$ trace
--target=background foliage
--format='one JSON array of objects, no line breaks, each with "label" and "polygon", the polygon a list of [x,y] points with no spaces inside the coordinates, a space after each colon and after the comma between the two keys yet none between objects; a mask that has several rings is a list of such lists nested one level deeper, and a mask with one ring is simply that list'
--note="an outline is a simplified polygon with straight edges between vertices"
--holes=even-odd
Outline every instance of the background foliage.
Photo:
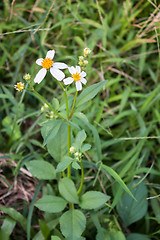
[{"label": "background foliage", "polygon": [[[143,240],[160,238],[159,182],[160,170],[159,130],[160,120],[159,106],[160,102],[159,65],[159,24],[160,12],[158,1],[144,0],[139,1],[133,0],[120,1],[116,0],[61,1],[35,0],[14,1],[4,0],[0,3],[0,19],[1,23],[0,34],[0,68],[1,74],[0,103],[0,124],[1,128],[0,139],[0,163],[2,167],[0,178],[1,184],[0,196],[2,214],[1,219],[2,225],[0,235],[2,239],[25,239],[27,230],[31,224],[32,217],[32,227],[31,235],[35,239],[50,239],[50,232],[57,236],[51,239],[65,239],[60,234],[56,220],[51,222],[51,214],[44,214],[33,207],[40,189],[49,194],[57,190],[50,181],[45,183],[34,178],[26,171],[25,166],[29,160],[45,160],[53,164],[51,156],[47,153],[41,137],[39,124],[43,117],[40,110],[42,105],[32,94],[25,92],[21,94],[15,92],[13,87],[16,82],[23,81],[23,74],[30,73],[34,77],[39,69],[35,62],[37,58],[44,57],[48,49],[56,49],[56,61],[62,61],[76,66],[78,57],[86,46],[90,48],[92,52],[87,69],[88,86],[104,80],[108,80],[100,94],[86,104],[83,108],[83,112],[97,129],[101,139],[101,144],[93,137],[94,133],[81,123],[88,136],[86,143],[92,144],[91,150],[85,155],[86,177],[86,190],[93,190],[93,184],[89,177],[94,178],[94,189],[101,191],[111,196],[109,209],[104,211],[100,218],[94,211],[88,220],[85,235],[86,239],[94,239],[97,233],[97,239],[112,239]],[[98,171],[96,150],[101,151],[103,163],[116,171],[126,184],[130,187],[140,182],[132,191],[138,201],[137,203],[126,194],[114,179],[111,172]],[[60,88],[48,74],[47,79],[34,87],[45,97],[51,101],[53,97],[63,101]],[[76,91],[74,87],[69,90],[70,95]],[[28,215],[29,206],[31,201],[30,214]]]}]

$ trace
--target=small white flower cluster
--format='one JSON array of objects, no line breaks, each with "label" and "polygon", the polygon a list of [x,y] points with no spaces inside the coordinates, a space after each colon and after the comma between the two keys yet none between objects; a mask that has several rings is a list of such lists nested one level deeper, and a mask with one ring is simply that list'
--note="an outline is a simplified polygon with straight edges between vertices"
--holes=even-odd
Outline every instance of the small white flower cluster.
[{"label": "small white flower cluster", "polygon": [[88,60],[86,60],[86,59],[91,52],[92,51],[88,48],[85,48],[83,52],[84,54],[84,56],[79,56],[79,65],[83,68],[85,68],[87,66],[88,62]]},{"label": "small white flower cluster", "polygon": [[70,153],[72,153],[77,161],[80,161],[82,156],[82,153],[81,153],[77,151],[76,150],[74,146],[71,146],[70,149]]},{"label": "small white flower cluster", "polygon": [[41,108],[41,112],[46,114],[44,115],[48,118],[52,119],[57,118],[57,117],[53,111],[50,111],[49,106],[45,103]]}]

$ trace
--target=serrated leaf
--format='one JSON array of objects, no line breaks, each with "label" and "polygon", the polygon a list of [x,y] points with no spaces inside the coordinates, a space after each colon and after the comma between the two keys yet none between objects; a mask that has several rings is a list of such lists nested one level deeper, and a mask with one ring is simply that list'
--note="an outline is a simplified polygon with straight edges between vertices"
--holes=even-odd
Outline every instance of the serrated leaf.
[{"label": "serrated leaf", "polygon": [[63,211],[67,204],[67,203],[63,198],[55,196],[50,195],[46,195],[44,196],[36,202],[35,206],[41,210],[47,212],[51,213],[55,213]]},{"label": "serrated leaf", "polygon": [[79,201],[76,189],[74,184],[72,180],[66,177],[67,178],[64,178],[60,180],[58,185],[59,191],[62,197],[63,196],[68,202],[72,203],[74,203],[78,204],[79,202]]},{"label": "serrated leaf", "polygon": [[88,87],[81,93],[77,99],[76,104],[76,108],[83,104],[87,102],[91,99],[94,98],[101,89],[107,82],[107,80],[101,82],[91,85],[93,86]]},{"label": "serrated leaf", "polygon": [[79,240],[81,235],[85,229],[86,225],[86,219],[84,215],[81,211],[73,209],[71,209],[63,214],[60,219],[60,228],[62,233],[67,239],[72,240]]},{"label": "serrated leaf", "polygon": [[103,206],[105,203],[106,202],[110,199],[110,196],[108,196],[100,192],[96,191],[90,191],[86,192],[86,193],[82,195],[79,206],[83,209],[95,209]]},{"label": "serrated leaf", "polygon": [[[132,194],[135,196],[136,200],[136,201],[127,194],[124,194],[121,199],[117,206],[117,210],[121,218],[126,226],[128,226],[133,223],[144,217],[147,211],[148,205],[147,196],[148,190],[147,192],[147,188],[142,182],[137,186],[131,190]],[[130,188],[134,187],[134,185],[138,183],[139,180],[135,180],[137,181],[133,181],[127,185],[129,189]]]},{"label": "serrated leaf", "polygon": [[55,179],[56,175],[55,169],[53,165],[45,161],[41,160],[32,160],[34,161],[30,161],[26,163],[25,164],[28,170],[29,171],[30,171],[32,175],[40,179],[48,180],[51,179]]}]

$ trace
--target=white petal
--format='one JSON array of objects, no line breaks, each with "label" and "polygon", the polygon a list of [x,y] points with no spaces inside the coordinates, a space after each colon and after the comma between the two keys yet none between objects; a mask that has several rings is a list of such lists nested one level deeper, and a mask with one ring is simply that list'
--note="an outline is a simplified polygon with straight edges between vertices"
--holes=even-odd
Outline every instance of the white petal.
[{"label": "white petal", "polygon": [[65,69],[69,67],[64,63],[59,62],[55,62],[55,64],[54,62],[52,66],[59,69]]},{"label": "white petal", "polygon": [[39,84],[44,78],[47,72],[48,71],[44,68],[42,68],[37,74],[34,80],[34,82]]},{"label": "white petal", "polygon": [[65,85],[66,85],[70,84],[74,81],[72,77],[69,77],[63,80]]},{"label": "white petal", "polygon": [[81,80],[80,81],[84,84],[88,83],[87,82],[85,78],[81,78]]},{"label": "white petal", "polygon": [[81,72],[81,70],[80,66],[76,66],[76,72],[79,73]]},{"label": "white petal", "polygon": [[86,76],[86,72],[82,71],[80,74],[81,77],[85,77]]},{"label": "white petal", "polygon": [[75,74],[76,72],[76,68],[72,66],[73,67],[68,67],[68,69],[71,74]]},{"label": "white petal", "polygon": [[47,53],[46,58],[48,58],[53,59],[53,58],[55,54],[55,50],[49,50]]},{"label": "white petal", "polygon": [[40,58],[36,60],[36,64],[40,65],[41,67],[42,65],[43,58]]},{"label": "white petal", "polygon": [[50,71],[54,78],[55,78],[59,81],[61,81],[64,77],[65,79],[65,74],[60,70],[56,68],[52,67],[51,66]]},{"label": "white petal", "polygon": [[75,82],[77,91],[83,90],[82,89],[82,85],[80,81],[77,81]]}]

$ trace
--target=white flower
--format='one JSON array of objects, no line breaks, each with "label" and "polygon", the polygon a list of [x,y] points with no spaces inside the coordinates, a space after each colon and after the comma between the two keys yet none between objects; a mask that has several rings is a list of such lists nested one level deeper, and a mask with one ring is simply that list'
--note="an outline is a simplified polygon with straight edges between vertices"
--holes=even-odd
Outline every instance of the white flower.
[{"label": "white flower", "polygon": [[54,58],[55,52],[54,50],[49,50],[47,53],[46,58],[40,58],[36,60],[36,63],[41,66],[42,66],[42,68],[37,74],[34,80],[34,82],[39,84],[44,78],[47,72],[47,69],[50,69],[50,72],[53,76],[55,78],[59,81],[63,81],[62,80],[65,76],[65,74],[60,70],[58,69],[65,69],[69,67],[64,63],[58,62],[55,63],[52,59]]},{"label": "white flower", "polygon": [[14,88],[18,91],[22,91],[24,88],[24,84],[21,82],[17,83],[15,86],[14,84]]},{"label": "white flower", "polygon": [[82,83],[85,84],[87,83],[86,79],[84,78],[86,75],[86,74],[83,70],[81,73],[81,69],[80,66],[73,67],[72,65],[72,67],[68,67],[69,72],[72,74],[72,77],[69,77],[63,80],[65,85],[71,84],[74,80],[75,82],[77,91],[83,90],[82,89]]},{"label": "white flower", "polygon": [[86,56],[90,54],[91,52],[92,51],[88,48],[85,48],[84,51],[84,56]]}]

